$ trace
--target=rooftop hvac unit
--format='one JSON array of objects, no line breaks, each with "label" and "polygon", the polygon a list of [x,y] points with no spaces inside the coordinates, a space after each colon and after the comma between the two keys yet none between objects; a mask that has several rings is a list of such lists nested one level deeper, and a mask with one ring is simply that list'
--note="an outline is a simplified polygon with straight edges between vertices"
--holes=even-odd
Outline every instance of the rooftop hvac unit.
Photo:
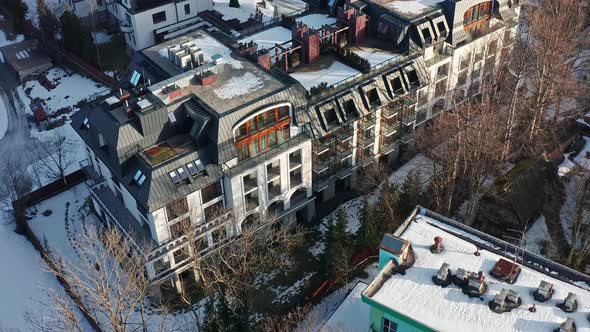
[{"label": "rooftop hvac unit", "polygon": [[177,45],[173,45],[168,47],[168,58],[170,61],[174,63],[175,61],[175,57],[174,55],[176,51],[180,50],[180,47]]},{"label": "rooftop hvac unit", "polygon": [[533,293],[533,295],[534,299],[540,302],[545,302],[552,298],[554,291],[553,286],[554,285],[545,281],[541,281],[539,286],[538,287]]},{"label": "rooftop hvac unit", "polygon": [[569,292],[563,303],[558,304],[557,306],[563,310],[565,312],[571,313],[576,311],[578,307],[577,296],[573,293]]},{"label": "rooftop hvac unit", "polygon": [[519,307],[522,303],[519,293],[512,290],[502,289],[501,292],[496,295],[493,300],[488,303],[489,308],[494,312],[499,313],[509,312],[513,309]]},{"label": "rooftop hvac unit", "polygon": [[152,107],[152,103],[146,99],[142,99],[137,102],[137,106],[139,107],[142,112]]},{"label": "rooftop hvac unit", "polygon": [[188,50],[191,55],[192,61],[193,61],[194,67],[198,67],[204,64],[204,54],[202,50],[199,48],[195,47]]},{"label": "rooftop hvac unit", "polygon": [[182,48],[185,49],[189,48],[194,45],[191,41],[187,41],[180,44],[181,49]]},{"label": "rooftop hvac unit", "polygon": [[178,57],[178,67],[179,67],[184,70],[185,69],[189,68],[192,64],[191,59],[191,55],[187,53],[184,53]]},{"label": "rooftop hvac unit", "polygon": [[215,54],[211,57],[213,62],[215,65],[220,64],[224,62],[223,56],[220,54]]},{"label": "rooftop hvac unit", "polygon": [[448,286],[451,282],[451,274],[448,263],[443,263],[441,267],[438,271],[436,275],[432,277],[433,282],[438,285],[444,287]]},{"label": "rooftop hvac unit", "polygon": [[569,317],[562,323],[561,323],[558,331],[561,332],[575,332],[576,330],[576,325],[573,319],[574,318]]}]

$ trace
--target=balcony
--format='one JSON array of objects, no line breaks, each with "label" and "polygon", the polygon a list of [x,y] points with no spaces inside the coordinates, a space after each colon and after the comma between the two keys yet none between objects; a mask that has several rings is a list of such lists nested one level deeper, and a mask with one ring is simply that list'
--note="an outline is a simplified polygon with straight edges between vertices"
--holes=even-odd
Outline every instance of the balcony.
[{"label": "balcony", "polygon": [[319,173],[326,170],[332,165],[334,157],[332,156],[329,158],[322,159],[318,158],[315,158],[312,168],[314,172]]},{"label": "balcony", "polygon": [[381,134],[385,136],[389,136],[393,134],[397,131],[399,127],[399,123],[398,122],[389,120],[390,121],[382,121],[381,124]]},{"label": "balcony", "polygon": [[401,110],[403,106],[403,104],[399,101],[394,101],[385,107],[381,109],[381,114],[383,118],[390,119],[397,115]]},{"label": "balcony", "polygon": [[345,126],[340,128],[336,131],[336,137],[337,141],[341,142],[345,142],[353,138],[353,130],[351,126]]},{"label": "balcony", "polygon": [[374,113],[370,113],[370,114],[364,117],[359,120],[359,128],[365,130],[367,130],[375,126],[376,124],[376,117]]},{"label": "balcony", "polygon": [[357,154],[357,164],[361,167],[365,167],[371,164],[375,159],[374,160],[374,155],[371,151],[359,149],[359,151]]},{"label": "balcony", "polygon": [[367,131],[360,130],[358,131],[357,142],[357,146],[363,148],[369,145],[374,143],[375,139],[375,135],[374,130],[370,129],[372,130],[365,130]]},{"label": "balcony", "polygon": [[353,170],[352,164],[348,163],[342,163],[338,170],[337,170],[335,174],[337,178],[342,179],[343,179],[351,175]]},{"label": "balcony", "polygon": [[336,156],[341,160],[346,158],[352,155],[352,147],[350,143],[346,142],[335,145],[337,146],[336,147]]},{"label": "balcony", "polygon": [[416,121],[416,117],[414,109],[408,108],[406,108],[402,113],[402,115],[401,120],[404,125],[409,125]]},{"label": "balcony", "polygon": [[417,96],[415,92],[411,92],[413,93],[409,93],[403,97],[404,105],[409,106],[411,106],[417,103]]},{"label": "balcony", "polygon": [[333,139],[328,140],[324,140],[322,143],[319,138],[313,141],[312,151],[313,150],[314,155],[320,155],[324,153],[329,151],[332,145],[333,141]]},{"label": "balcony", "polygon": [[[224,172],[230,175],[242,173],[245,169],[250,169],[266,162],[281,153],[295,146],[299,147],[302,143],[311,139],[311,135],[308,129],[304,129],[301,133],[296,136],[294,136],[282,143],[272,147],[268,150],[249,159],[244,160],[233,166],[229,166],[225,164]],[[224,153],[230,154],[234,157],[237,153],[233,140],[226,143],[222,143],[218,148]]]},{"label": "balcony", "polygon": [[411,131],[408,130],[403,133],[400,140],[402,144],[408,144],[414,141],[415,139],[415,133],[412,129]]},{"label": "balcony", "polygon": [[316,191],[320,191],[326,188],[327,187],[332,176],[332,174],[328,171],[324,171],[326,172],[318,173],[314,173],[313,176],[313,189]]},{"label": "balcony", "polygon": [[381,144],[379,144],[379,153],[383,154],[384,155],[388,154],[396,149],[399,143],[399,141],[396,136],[391,136],[381,140]]}]

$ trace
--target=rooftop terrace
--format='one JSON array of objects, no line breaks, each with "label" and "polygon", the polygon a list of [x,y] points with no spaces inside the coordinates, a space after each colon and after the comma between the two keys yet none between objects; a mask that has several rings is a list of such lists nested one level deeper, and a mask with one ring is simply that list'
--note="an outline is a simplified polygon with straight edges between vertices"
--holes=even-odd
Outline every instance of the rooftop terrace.
[{"label": "rooftop terrace", "polygon": [[439,8],[438,7],[437,4],[442,2],[445,0],[367,0],[389,10],[403,18],[410,19],[425,15],[426,14]]},{"label": "rooftop terrace", "polygon": [[[153,85],[149,88],[154,91],[174,83],[182,79],[188,79],[188,85],[179,87],[182,95],[194,94],[211,108],[220,114],[238,107],[283,88],[285,85],[274,78],[266,72],[250,62],[241,58],[212,36],[200,30],[151,47],[143,51],[150,60],[170,74],[171,78]],[[203,51],[204,65],[189,71],[183,71],[168,59],[168,47],[181,44],[189,41],[196,47]],[[216,77],[212,82],[204,86],[199,83],[195,76],[201,70],[213,72]],[[212,60],[217,57],[217,61]]]},{"label": "rooftop terrace", "polygon": [[[568,317],[573,319],[578,331],[590,329],[589,315],[590,295],[588,283],[589,277],[536,255],[525,252],[523,262],[519,262],[521,272],[513,284],[506,283],[488,275],[502,257],[511,262],[510,254],[505,254],[514,250],[513,246],[472,229],[426,211],[424,215],[418,215],[408,221],[407,227],[398,232],[399,237],[410,242],[414,252],[415,263],[402,274],[395,274],[388,276],[383,270],[363,294],[363,302],[375,302],[422,323],[430,328],[441,331],[551,331],[558,328]],[[451,274],[455,275],[459,268],[472,272],[482,271],[486,277],[487,291],[480,297],[469,297],[457,286],[453,283],[445,287],[435,284],[432,280],[444,263],[448,264]],[[522,302],[520,306],[510,311],[499,314],[492,311],[488,305],[504,289],[517,292]],[[543,281],[554,285],[552,298],[545,302],[534,301],[533,293]],[[570,292],[577,296],[577,310],[571,313],[564,312],[558,305],[562,304]],[[434,242],[434,237],[442,237],[444,249],[440,254],[432,253],[430,249]],[[479,257],[475,255],[476,246],[481,248]],[[527,310],[534,304],[536,308],[535,313]],[[372,287],[375,291],[367,291]]]}]

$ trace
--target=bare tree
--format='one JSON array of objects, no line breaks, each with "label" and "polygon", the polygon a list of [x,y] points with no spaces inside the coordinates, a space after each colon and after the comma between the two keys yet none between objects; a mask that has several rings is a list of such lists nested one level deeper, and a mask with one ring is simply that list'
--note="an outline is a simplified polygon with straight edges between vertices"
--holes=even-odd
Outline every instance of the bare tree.
[{"label": "bare tree", "polygon": [[497,105],[493,100],[488,86],[483,85],[481,101],[475,101],[469,100],[456,107],[453,111],[440,115],[436,122],[428,129],[430,135],[420,135],[417,145],[434,164],[425,171],[430,171],[430,184],[434,207],[440,210],[443,214],[450,215],[458,204],[457,198],[469,199],[465,219],[470,220],[474,215],[479,197],[483,193],[485,180],[499,169],[501,159],[502,119],[502,114],[497,111]]},{"label": "bare tree", "polygon": [[33,186],[33,180],[31,175],[28,170],[29,164],[27,160],[21,156],[13,155],[4,156],[0,162],[0,207],[5,210],[10,210],[13,208],[12,204],[19,198],[25,195],[31,191]]},{"label": "bare tree", "polygon": [[[146,312],[148,304],[147,298],[150,294],[150,283],[145,274],[145,259],[128,240],[113,228],[103,228],[99,225],[84,225],[84,231],[79,234],[77,249],[80,260],[72,261],[65,256],[54,255],[55,266],[50,269],[59,278],[64,279],[84,305],[84,310],[106,329],[119,332],[139,330],[160,330],[158,324],[151,321]],[[68,321],[73,328],[80,324],[74,324],[76,314],[57,296],[52,296],[55,305],[59,308],[64,320]]]},{"label": "bare tree", "polygon": [[72,153],[73,154],[74,145],[61,129],[53,134],[47,142],[39,142],[37,141],[27,145],[27,149],[33,160],[37,171],[48,179],[53,180],[61,179],[65,182],[66,171],[74,162]]},{"label": "bare tree", "polygon": [[573,204],[570,210],[565,212],[571,221],[570,227],[571,235],[571,240],[570,249],[566,260],[566,264],[576,269],[582,268],[584,262],[590,251],[590,178],[586,172],[573,173],[569,181],[573,181],[572,186]]},{"label": "bare tree", "polygon": [[84,331],[80,320],[81,316],[79,311],[72,300],[64,292],[60,292],[55,289],[46,289],[45,292],[50,301],[46,303],[40,303],[42,310],[27,310],[24,315],[28,327],[32,330],[46,332],[68,331],[73,332],[80,332]]}]

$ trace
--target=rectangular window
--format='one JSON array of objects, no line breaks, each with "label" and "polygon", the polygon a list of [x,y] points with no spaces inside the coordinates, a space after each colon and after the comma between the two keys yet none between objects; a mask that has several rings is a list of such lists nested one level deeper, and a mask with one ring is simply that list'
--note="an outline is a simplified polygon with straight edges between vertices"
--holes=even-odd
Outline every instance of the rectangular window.
[{"label": "rectangular window", "polygon": [[168,217],[168,221],[170,221],[177,218],[182,215],[186,214],[189,210],[188,203],[186,197],[172,203],[167,206],[166,207],[166,212]]},{"label": "rectangular window", "polygon": [[185,15],[189,15],[190,13],[190,4],[185,4],[184,7],[184,11]]},{"label": "rectangular window", "polygon": [[220,182],[218,181],[214,183],[207,186],[202,189],[201,190],[202,199],[203,203],[204,204],[222,195],[222,191]]},{"label": "rectangular window", "polygon": [[160,12],[159,12],[152,15],[153,24],[157,24],[166,21],[166,12],[164,11]]},{"label": "rectangular window", "polygon": [[447,77],[449,69],[449,63],[445,63],[447,64],[442,65],[437,68],[437,79],[441,79],[442,78]]},{"label": "rectangular window", "polygon": [[385,318],[383,320],[383,327],[382,331],[385,332],[397,332],[397,324]]},{"label": "rectangular window", "polygon": [[443,96],[446,92],[446,80],[443,80],[436,83],[435,90],[435,97],[439,97]]},{"label": "rectangular window", "polygon": [[457,85],[460,86],[462,86],[466,84],[467,80],[467,73],[468,71],[466,69],[459,73],[458,77],[458,81]]}]

